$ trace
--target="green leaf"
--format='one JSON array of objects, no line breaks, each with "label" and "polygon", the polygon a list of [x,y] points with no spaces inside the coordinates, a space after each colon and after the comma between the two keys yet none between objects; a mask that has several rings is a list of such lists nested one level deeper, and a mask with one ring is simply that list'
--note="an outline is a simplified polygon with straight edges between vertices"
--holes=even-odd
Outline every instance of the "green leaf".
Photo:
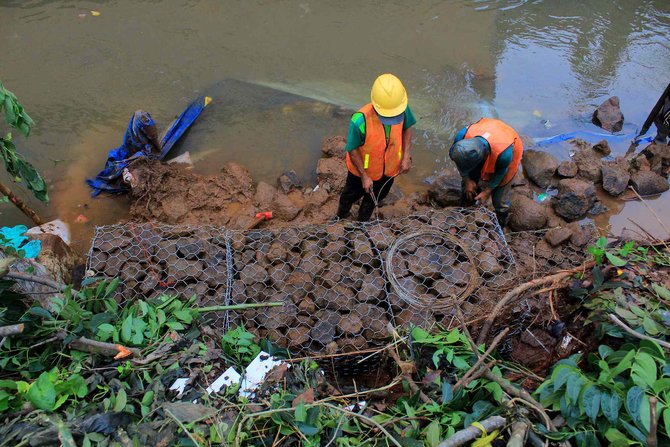
[{"label": "green leaf", "polygon": [[630,445],[629,439],[620,431],[614,427],[608,429],[605,433],[605,437],[609,442],[609,447],[622,447]]},{"label": "green leaf", "polygon": [[615,266],[617,267],[621,267],[627,264],[627,261],[611,253],[607,252],[606,251],[605,255],[610,263]]},{"label": "green leaf", "polygon": [[295,409],[295,420],[298,422],[305,422],[307,417],[307,411],[305,405],[304,400],[301,399]]},{"label": "green leaf", "polygon": [[180,310],[182,311],[177,311],[172,314],[178,319],[187,324],[191,324],[193,317],[191,311],[187,310]]},{"label": "green leaf", "polygon": [[104,342],[112,338],[112,336],[116,330],[115,327],[108,323],[103,323],[98,326],[96,334],[97,338]]},{"label": "green leaf", "polygon": [[621,406],[622,402],[620,397],[615,393],[608,394],[604,393],[601,397],[600,403],[602,412],[609,422],[613,424],[616,424],[618,420],[619,410]]},{"label": "green leaf", "polygon": [[556,391],[563,387],[563,386],[567,381],[570,376],[573,372],[573,368],[566,365],[560,365],[555,368],[552,374],[552,378],[554,383],[553,389]]},{"label": "green leaf", "polygon": [[663,424],[664,424],[666,434],[670,434],[670,408],[665,408],[662,413]]},{"label": "green leaf", "polygon": [[426,444],[430,447],[435,447],[440,444],[441,440],[441,430],[439,422],[440,421],[434,420],[424,429],[425,439],[426,437]]},{"label": "green leaf", "polygon": [[125,409],[127,402],[127,395],[124,389],[122,387],[118,392],[116,396],[115,403],[112,411],[117,412],[121,412]]},{"label": "green leaf", "polygon": [[638,352],[635,357],[631,371],[631,375],[635,384],[642,387],[650,387],[657,381],[657,365],[653,358],[647,352]]},{"label": "green leaf", "polygon": [[633,436],[633,438],[644,445],[646,445],[646,435],[642,433],[639,429],[627,422],[623,420],[621,420],[621,424],[626,430],[629,434]]},{"label": "green leaf", "polygon": [[660,328],[656,322],[652,320],[649,316],[645,316],[643,319],[643,327],[646,333],[652,336],[656,336],[657,335],[661,332],[662,328]]},{"label": "green leaf", "polygon": [[34,315],[48,320],[53,320],[54,318],[51,313],[47,310],[41,307],[33,307],[27,310],[28,314]]},{"label": "green leaf", "polygon": [[567,383],[566,394],[569,400],[574,403],[578,402],[579,395],[581,391],[584,384],[584,380],[579,373],[574,373],[569,376]]},{"label": "green leaf", "polygon": [[58,438],[60,442],[61,447],[78,447],[74,440],[72,434],[66,425],[61,421],[57,422],[58,434]]},{"label": "green leaf", "polygon": [[627,411],[635,421],[639,421],[640,413],[640,407],[645,393],[643,389],[638,386],[634,386],[629,389],[626,397],[625,406]]},{"label": "green leaf", "polygon": [[447,404],[452,401],[453,397],[453,389],[451,383],[447,380],[443,379],[442,384],[442,404]]},{"label": "green leaf", "polygon": [[133,318],[131,314],[123,321],[121,331],[121,339],[122,341],[127,343],[131,341],[132,335]]},{"label": "green leaf", "polygon": [[582,394],[581,400],[584,410],[584,411],[594,424],[599,413],[601,397],[601,393],[596,386],[592,385],[587,387]]},{"label": "green leaf", "polygon": [[650,413],[650,404],[648,396],[645,394],[643,397],[640,407],[640,419],[639,421],[642,427],[644,427],[645,431],[648,433],[650,429],[651,414]]},{"label": "green leaf", "polygon": [[656,283],[652,283],[651,286],[655,293],[662,299],[668,301],[670,301],[670,291],[664,287]]},{"label": "green leaf", "polygon": [[47,411],[51,411],[54,409],[56,401],[56,390],[50,378],[50,374],[47,372],[43,372],[38,378],[30,387],[26,396],[29,401],[39,409]]},{"label": "green leaf", "polygon": [[309,436],[313,436],[319,433],[320,429],[311,425],[300,422],[296,424],[298,428],[304,435]]}]

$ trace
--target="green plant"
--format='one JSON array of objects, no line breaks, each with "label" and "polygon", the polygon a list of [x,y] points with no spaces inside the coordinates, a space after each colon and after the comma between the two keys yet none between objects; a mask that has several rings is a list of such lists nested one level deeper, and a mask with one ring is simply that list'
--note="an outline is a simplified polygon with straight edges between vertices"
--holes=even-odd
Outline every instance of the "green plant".
[{"label": "green plant", "polygon": [[249,332],[241,325],[235,328],[227,331],[222,337],[221,342],[224,357],[236,366],[245,367],[260,353],[261,349],[254,341],[254,335]]},{"label": "green plant", "polygon": [[[13,142],[11,133],[7,133],[5,137],[0,138],[0,157],[3,161],[7,172],[13,177],[16,182],[24,181],[28,188],[38,200],[45,202],[49,201],[46,184],[44,180],[33,166],[28,162],[16,151],[16,147]],[[31,127],[35,123],[26,112],[13,93],[9,91],[0,83],[0,110],[4,111],[5,119],[8,124],[19,131],[23,136],[28,137]]]},{"label": "green plant", "polygon": [[604,345],[600,347],[597,354],[590,354],[588,358],[588,368],[582,369],[578,365],[581,360],[580,354],[559,362],[548,379],[534,392],[545,407],[561,412],[572,431],[578,446],[600,445],[599,441],[607,441],[608,445],[621,446],[645,442],[651,426],[650,397],[657,398],[657,413],[661,418],[658,431],[659,438],[669,441],[670,425],[670,371],[663,350],[654,342],[642,341],[639,346],[627,345],[616,351]]},{"label": "green plant", "polygon": [[48,372],[43,372],[32,384],[22,381],[0,380],[0,413],[8,410],[15,411],[21,408],[25,402],[31,403],[35,408],[49,412],[57,410],[69,399],[74,397],[83,398],[88,394],[88,388],[84,379],[78,374],[71,374],[56,368]]}]

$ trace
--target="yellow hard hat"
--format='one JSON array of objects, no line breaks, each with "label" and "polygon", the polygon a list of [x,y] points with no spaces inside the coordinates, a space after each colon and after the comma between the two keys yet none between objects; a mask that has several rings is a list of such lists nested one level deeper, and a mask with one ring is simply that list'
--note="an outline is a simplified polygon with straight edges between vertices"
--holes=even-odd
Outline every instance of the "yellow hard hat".
[{"label": "yellow hard hat", "polygon": [[376,112],[383,117],[394,117],[403,113],[406,109],[408,100],[405,88],[399,78],[391,74],[381,74],[374,82],[371,91],[371,102]]}]

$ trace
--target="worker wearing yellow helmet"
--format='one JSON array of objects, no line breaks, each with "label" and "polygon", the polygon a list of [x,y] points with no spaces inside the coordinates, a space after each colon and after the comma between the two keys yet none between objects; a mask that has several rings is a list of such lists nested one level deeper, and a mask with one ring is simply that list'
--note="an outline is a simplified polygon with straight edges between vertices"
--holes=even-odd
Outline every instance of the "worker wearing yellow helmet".
[{"label": "worker wearing yellow helmet", "polygon": [[409,172],[411,165],[410,153],[412,132],[411,127],[417,122],[408,105],[407,93],[401,81],[393,74],[382,74],[374,82],[371,92],[371,101],[352,115],[350,123],[346,149],[346,160],[348,171],[345,187],[341,194],[336,219],[348,218],[352,205],[361,199],[358,215],[358,221],[369,221],[376,204],[386,197],[396,176]]}]

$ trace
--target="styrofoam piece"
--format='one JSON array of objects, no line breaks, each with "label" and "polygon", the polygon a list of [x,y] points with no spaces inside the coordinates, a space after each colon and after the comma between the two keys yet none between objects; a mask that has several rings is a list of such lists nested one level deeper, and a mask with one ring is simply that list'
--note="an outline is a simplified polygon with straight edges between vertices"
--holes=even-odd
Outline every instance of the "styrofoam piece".
[{"label": "styrofoam piece", "polygon": [[365,408],[367,404],[367,402],[365,401],[360,401],[355,404],[347,405],[349,406],[344,407],[344,410],[351,411],[352,411],[358,406],[361,410]]},{"label": "styrofoam piece", "polygon": [[240,396],[249,397],[264,380],[267,373],[277,366],[283,363],[283,362],[262,351],[261,351],[255,359],[247,366],[244,378],[240,388]]},{"label": "styrofoam piece", "polygon": [[27,230],[26,234],[53,234],[58,236],[69,246],[71,242],[71,236],[69,227],[66,223],[59,219],[57,219],[44,224],[40,226],[33,227]]},{"label": "styrofoam piece", "polygon": [[192,166],[193,166],[193,162],[191,158],[189,150],[178,156],[171,159],[166,162],[168,164],[186,164]]},{"label": "styrofoam piece", "polygon": [[176,391],[178,392],[177,397],[181,397],[185,390],[187,384],[189,380],[189,378],[179,378],[175,380],[175,382],[170,386],[169,390]]},{"label": "styrofoam piece", "polygon": [[207,387],[206,392],[209,396],[212,392],[217,393],[225,386],[230,386],[234,384],[240,384],[241,376],[234,368],[230,367],[219,376],[211,385]]}]

